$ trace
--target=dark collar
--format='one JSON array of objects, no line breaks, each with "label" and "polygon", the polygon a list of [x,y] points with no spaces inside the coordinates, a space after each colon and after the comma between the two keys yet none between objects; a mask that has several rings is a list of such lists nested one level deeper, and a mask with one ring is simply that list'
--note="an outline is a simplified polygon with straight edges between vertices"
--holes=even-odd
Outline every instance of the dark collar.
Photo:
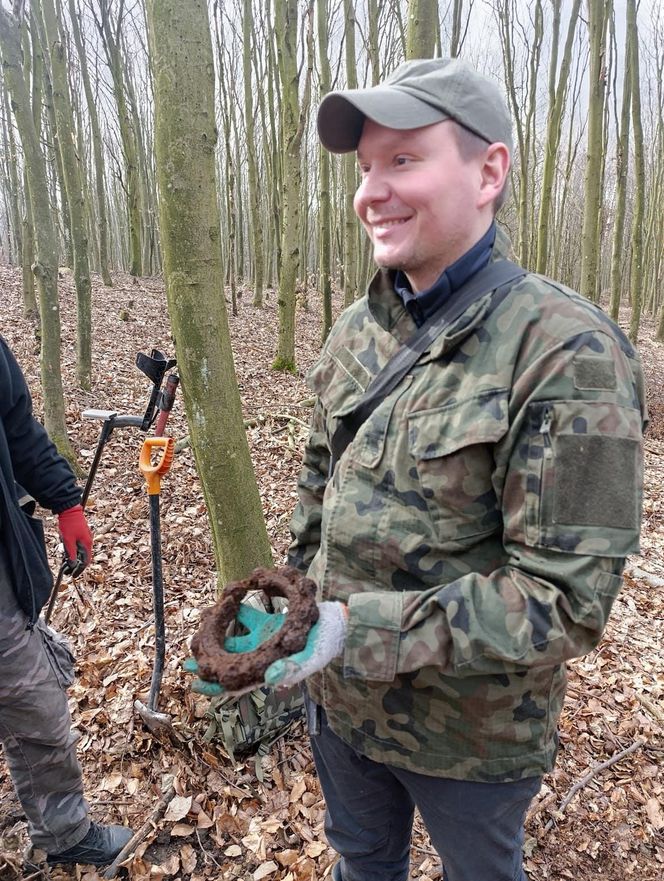
[{"label": "dark collar", "polygon": [[429,317],[441,306],[444,301],[476,273],[489,263],[496,235],[496,225],[493,221],[490,227],[480,240],[452,264],[445,269],[434,284],[426,290],[416,294],[412,290],[405,273],[399,270],[394,277],[394,289],[418,327],[422,326]]}]

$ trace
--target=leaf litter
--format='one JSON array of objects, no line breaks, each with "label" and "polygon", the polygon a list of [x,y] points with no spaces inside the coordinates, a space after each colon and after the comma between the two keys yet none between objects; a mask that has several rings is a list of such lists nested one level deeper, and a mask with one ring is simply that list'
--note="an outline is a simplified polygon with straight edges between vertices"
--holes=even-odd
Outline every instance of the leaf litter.
[{"label": "leaf litter", "polygon": [[[233,763],[218,742],[205,742],[207,699],[189,692],[190,678],[180,670],[202,609],[214,601],[214,560],[203,499],[190,448],[180,451],[162,487],[162,530],[167,656],[159,708],[173,719],[174,739],[160,738],[147,731],[133,711],[134,698],[146,699],[152,668],[153,644],[148,505],[137,463],[142,437],[136,430],[116,430],[108,442],[90,499],[89,516],[95,535],[94,561],[76,583],[65,583],[52,623],[69,637],[77,658],[77,680],[68,693],[92,818],[141,828],[171,784],[173,797],[121,871],[133,881],[262,881],[312,881],[329,878],[336,857],[323,836],[324,807],[304,729],[299,723],[262,758],[260,780],[254,758]],[[645,448],[646,471],[642,550],[628,562],[624,589],[617,600],[604,639],[593,653],[570,664],[570,687],[560,727],[560,752],[555,772],[546,776],[526,822],[526,867],[532,881],[601,877],[609,881],[659,881],[664,874],[664,645],[664,345],[654,341],[654,321],[642,321],[640,349],[649,386],[651,425]],[[276,292],[270,290],[263,311],[251,306],[251,290],[240,289],[238,317],[229,316],[236,369],[251,452],[276,565],[286,562],[289,519],[296,501],[295,482],[312,404],[303,376],[320,351],[319,293],[308,291],[309,310],[297,309],[297,376],[271,372],[277,329]],[[75,298],[70,271],[61,270],[62,362],[68,429],[84,468],[91,462],[100,425],[81,418],[86,407],[143,414],[149,385],[134,365],[135,355],[155,347],[173,356],[163,284],[160,278],[134,279],[118,272],[110,289],[93,277],[93,388],[87,393],[77,388],[75,378]],[[24,877],[101,881],[102,873],[82,866],[29,873],[21,854],[28,843],[24,821],[4,764],[0,764],[0,881]],[[25,370],[39,415],[41,408],[38,355],[33,326],[22,317],[20,271],[0,266],[4,305],[0,328]],[[440,865],[418,817],[411,852],[411,878],[425,881],[441,879]],[[170,419],[168,431],[180,440],[187,431],[180,397]],[[60,561],[54,518],[45,513],[53,569]],[[342,308],[335,295],[335,315]]]}]

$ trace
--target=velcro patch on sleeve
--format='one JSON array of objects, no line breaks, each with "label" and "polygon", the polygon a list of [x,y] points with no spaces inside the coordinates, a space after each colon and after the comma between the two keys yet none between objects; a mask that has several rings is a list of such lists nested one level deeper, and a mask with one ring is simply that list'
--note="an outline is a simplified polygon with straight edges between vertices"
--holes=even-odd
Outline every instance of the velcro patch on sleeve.
[{"label": "velcro patch on sleeve", "polygon": [[595,356],[579,355],[574,359],[574,385],[577,390],[615,390],[617,386],[616,374],[614,361],[608,358]]},{"label": "velcro patch on sleeve", "polygon": [[611,527],[621,529],[638,529],[639,509],[635,488],[638,484],[638,459],[639,443],[634,439],[593,435],[559,436],[557,442],[553,518],[554,523],[578,526]]}]

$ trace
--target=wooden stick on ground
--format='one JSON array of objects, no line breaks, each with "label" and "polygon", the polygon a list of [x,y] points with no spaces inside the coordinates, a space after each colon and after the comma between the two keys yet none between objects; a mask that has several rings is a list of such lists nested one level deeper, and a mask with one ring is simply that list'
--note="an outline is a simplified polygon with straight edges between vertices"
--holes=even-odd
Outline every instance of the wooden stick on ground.
[{"label": "wooden stick on ground", "polygon": [[103,879],[111,879],[115,878],[121,863],[127,858],[155,827],[155,825],[161,817],[174,795],[175,791],[172,784],[162,796],[149,817],[120,852],[112,863],[108,866],[103,875]]},{"label": "wooden stick on ground", "polygon": [[[609,767],[615,764],[644,746],[647,741],[643,738],[638,738],[635,742],[625,749],[613,755],[607,760],[592,767],[584,777],[575,784],[571,788],[561,803],[557,813],[562,813],[572,800],[578,791],[582,788],[599,773]],[[544,829],[545,833],[549,831],[554,824],[554,819],[550,819],[547,823]]]}]

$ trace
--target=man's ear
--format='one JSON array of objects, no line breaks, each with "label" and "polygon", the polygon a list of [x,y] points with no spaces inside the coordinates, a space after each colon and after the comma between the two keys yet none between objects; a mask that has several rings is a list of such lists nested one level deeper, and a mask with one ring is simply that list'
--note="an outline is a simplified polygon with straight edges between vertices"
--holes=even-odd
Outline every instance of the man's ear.
[{"label": "man's ear", "polygon": [[510,168],[510,154],[506,145],[501,142],[495,142],[489,146],[485,154],[481,169],[481,180],[480,191],[477,204],[478,208],[482,208],[489,204],[492,204],[502,191]]}]

